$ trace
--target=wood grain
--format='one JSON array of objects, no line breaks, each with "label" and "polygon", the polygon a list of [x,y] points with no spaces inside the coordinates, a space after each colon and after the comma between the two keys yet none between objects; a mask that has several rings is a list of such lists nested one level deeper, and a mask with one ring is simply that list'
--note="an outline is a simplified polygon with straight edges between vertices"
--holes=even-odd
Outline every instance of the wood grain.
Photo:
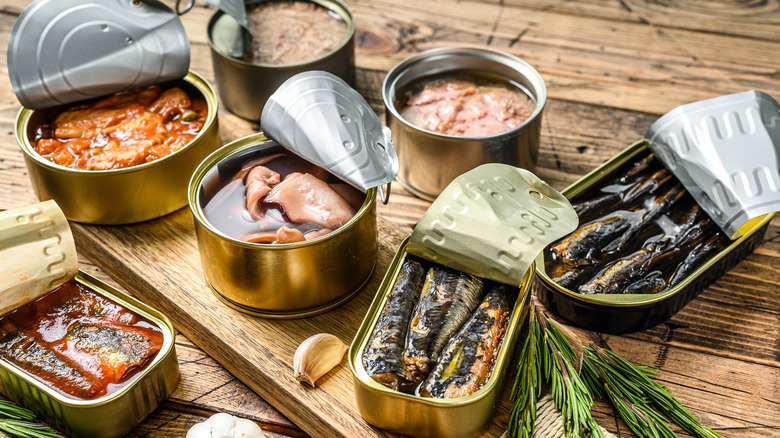
[{"label": "wood grain", "polygon": [[[510,0],[478,1],[349,0],[358,22],[356,87],[378,113],[382,115],[381,84],[387,70],[403,58],[424,49],[448,45],[488,46],[520,56],[538,69],[547,82],[550,98],[545,109],[537,174],[555,188],[561,189],[638,139],[658,116],[680,104],[755,87],[780,98],[777,56],[780,52],[780,8],[776,2],[596,0]],[[176,341],[183,381],[171,399],[133,432],[132,436],[182,436],[190,425],[221,409],[253,419],[270,431],[288,436],[383,436],[357,415],[347,361],[324,378],[316,391],[301,387],[291,379],[291,355],[298,343],[312,333],[329,330],[349,344],[399,241],[408,234],[428,205],[394,184],[389,206],[379,206],[380,257],[370,284],[355,298],[335,311],[317,317],[293,321],[270,321],[250,317],[229,309],[216,299],[203,280],[190,213],[184,209],[152,222],[122,227],[73,226],[79,251],[129,291],[168,314],[180,330],[213,359],[207,357],[182,336]],[[744,437],[780,435],[780,219],[773,220],[763,245],[667,322],[644,332],[619,337],[577,330],[582,337],[611,348],[633,362],[660,368],[659,377],[705,423],[725,436]],[[6,64],[0,63],[0,209],[36,202],[12,130],[19,106],[8,83]],[[192,44],[191,68],[214,81],[204,29],[213,9],[200,2],[182,19]],[[13,21],[28,1],[6,0],[0,3],[0,57],[3,61]],[[223,143],[261,129],[223,111],[219,113]],[[622,437],[632,435],[606,404],[599,402],[594,409],[599,422]],[[510,404],[506,394],[487,436],[499,436],[505,428]]]}]

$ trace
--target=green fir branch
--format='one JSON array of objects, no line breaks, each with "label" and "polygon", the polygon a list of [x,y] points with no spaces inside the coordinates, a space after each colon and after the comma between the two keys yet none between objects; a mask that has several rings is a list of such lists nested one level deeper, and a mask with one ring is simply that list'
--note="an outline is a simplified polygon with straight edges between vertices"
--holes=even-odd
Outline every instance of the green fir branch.
[{"label": "green fir branch", "polygon": [[31,411],[17,405],[10,401],[0,400],[0,436],[11,438],[64,438],[63,436],[45,425],[34,421],[36,415]]},{"label": "green fir branch", "polygon": [[538,341],[540,337],[540,329],[532,309],[529,313],[527,335],[520,355],[518,369],[511,395],[511,399],[514,403],[510,413],[508,432],[510,438],[528,438],[532,437],[535,426],[537,402],[540,396],[542,384],[540,360],[538,354]]}]

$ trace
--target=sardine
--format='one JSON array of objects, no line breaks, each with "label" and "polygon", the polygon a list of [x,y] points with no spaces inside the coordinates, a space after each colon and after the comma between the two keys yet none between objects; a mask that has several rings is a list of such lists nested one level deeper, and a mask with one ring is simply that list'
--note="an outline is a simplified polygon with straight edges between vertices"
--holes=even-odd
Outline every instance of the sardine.
[{"label": "sardine", "polygon": [[635,212],[619,211],[580,227],[571,234],[552,247],[552,251],[555,252],[557,258],[568,267],[574,267],[591,264],[601,248],[613,241],[622,233],[629,229],[634,221]]},{"label": "sardine", "polygon": [[413,310],[420,296],[426,271],[418,261],[407,258],[402,265],[395,285],[389,293],[383,308],[362,358],[362,363],[368,375],[381,384],[395,390],[402,390],[413,381],[404,364],[403,359],[405,340]]},{"label": "sardine", "polygon": [[728,243],[728,239],[723,234],[717,234],[712,236],[706,241],[699,244],[693,250],[689,252],[684,260],[676,269],[669,283],[669,287],[673,287],[681,282],[696,270],[710,258],[710,256],[716,253],[725,247]]},{"label": "sardine", "polygon": [[447,343],[436,366],[420,387],[419,392],[423,397],[452,398],[467,396],[479,390],[490,377],[510,318],[512,306],[511,296],[506,285],[497,285],[490,290],[478,308],[457,334]]},{"label": "sardine", "polygon": [[648,276],[638,281],[631,284],[625,288],[625,294],[653,294],[658,293],[666,289],[667,285],[666,281],[661,277],[657,275],[648,275]]},{"label": "sardine", "polygon": [[429,374],[431,366],[436,363],[445,344],[470,316],[479,304],[483,291],[483,280],[452,269],[441,266],[436,266],[429,269],[426,275],[421,298],[414,310],[406,340],[406,348],[404,352],[404,362],[415,383],[419,383]]},{"label": "sardine", "polygon": [[153,359],[162,346],[163,338],[159,332],[139,327],[132,327],[110,324],[102,325],[75,323],[70,328],[62,340],[52,344],[52,348],[64,356],[79,364],[89,372],[110,383],[118,383],[135,370],[143,366]]},{"label": "sardine", "polygon": [[61,356],[51,349],[41,344],[39,339],[24,330],[3,331],[3,335],[0,339],[0,354],[3,358],[62,392],[83,399],[92,399],[105,393],[105,388],[98,379],[88,373],[69,360]]}]

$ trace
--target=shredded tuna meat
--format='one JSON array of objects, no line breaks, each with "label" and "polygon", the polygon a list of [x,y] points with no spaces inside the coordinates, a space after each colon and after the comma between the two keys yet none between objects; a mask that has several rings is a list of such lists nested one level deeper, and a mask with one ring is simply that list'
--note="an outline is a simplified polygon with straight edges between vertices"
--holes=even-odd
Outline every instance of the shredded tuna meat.
[{"label": "shredded tuna meat", "polygon": [[485,136],[507,131],[521,125],[530,115],[531,100],[521,90],[498,84],[484,85],[465,80],[449,79],[435,82],[426,86],[423,90],[410,96],[402,113],[402,117],[414,125],[427,130],[447,135],[470,137]]},{"label": "shredded tuna meat", "polygon": [[249,30],[252,37],[252,49],[245,57],[250,62],[269,65],[287,65],[308,62],[319,58],[335,50],[344,42],[347,32],[346,23],[323,7],[307,1],[277,1],[273,2],[264,2],[248,10]]}]

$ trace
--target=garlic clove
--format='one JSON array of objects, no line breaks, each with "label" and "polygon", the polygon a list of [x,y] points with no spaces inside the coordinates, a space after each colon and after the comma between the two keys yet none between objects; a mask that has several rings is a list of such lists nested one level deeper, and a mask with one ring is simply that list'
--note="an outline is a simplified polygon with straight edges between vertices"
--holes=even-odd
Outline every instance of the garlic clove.
[{"label": "garlic clove", "polygon": [[226,413],[219,413],[209,417],[206,421],[196,424],[189,429],[186,438],[263,438],[264,436],[261,428],[254,422],[236,417]]},{"label": "garlic clove", "polygon": [[294,376],[298,381],[307,383],[313,387],[316,386],[315,381],[339,364],[348,348],[347,345],[334,335],[325,333],[319,333],[308,338],[300,344],[295,353],[293,360],[293,364]]}]

